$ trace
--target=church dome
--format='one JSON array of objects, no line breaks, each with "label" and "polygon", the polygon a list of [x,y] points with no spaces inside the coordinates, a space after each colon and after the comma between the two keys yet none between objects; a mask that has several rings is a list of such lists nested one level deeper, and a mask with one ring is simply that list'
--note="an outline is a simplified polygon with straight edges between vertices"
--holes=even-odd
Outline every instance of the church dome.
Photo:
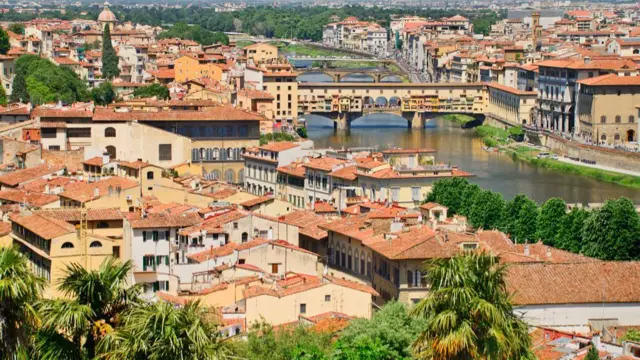
[{"label": "church dome", "polygon": [[105,2],[103,11],[99,14],[98,21],[101,22],[116,22],[117,20],[115,15],[109,8],[109,3]]}]

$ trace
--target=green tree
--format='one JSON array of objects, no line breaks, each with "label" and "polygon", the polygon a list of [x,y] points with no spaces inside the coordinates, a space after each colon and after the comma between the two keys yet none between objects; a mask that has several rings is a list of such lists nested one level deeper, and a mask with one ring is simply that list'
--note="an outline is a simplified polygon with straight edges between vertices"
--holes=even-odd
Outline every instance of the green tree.
[{"label": "green tree", "polygon": [[600,360],[599,352],[598,351],[593,343],[591,343],[591,345],[587,354],[585,357],[585,360]]},{"label": "green tree", "polygon": [[459,214],[466,216],[469,215],[473,206],[473,202],[476,195],[482,191],[482,190],[478,185],[474,184],[469,184],[464,190],[462,194],[462,200],[459,211]]},{"label": "green tree", "polygon": [[40,298],[44,285],[44,279],[35,276],[31,270],[25,256],[14,248],[0,248],[0,358],[7,359],[29,359],[28,352],[30,345],[30,338],[37,325],[38,318],[33,305]]},{"label": "green tree", "polygon": [[574,207],[563,219],[559,231],[556,235],[554,243],[556,247],[575,253],[580,253],[582,249],[582,231],[584,223],[589,215],[589,212],[580,208]]},{"label": "green tree", "polygon": [[502,218],[504,213],[505,203],[504,199],[501,194],[488,190],[483,190],[474,197],[472,208],[468,216],[468,219],[475,228],[494,229],[499,227],[503,222]]},{"label": "green tree", "polygon": [[10,42],[9,41],[9,37],[6,31],[2,28],[0,28],[0,54],[5,55],[11,48]]},{"label": "green tree", "polygon": [[212,360],[225,359],[227,352],[216,324],[212,319],[217,318],[217,314],[211,314],[197,301],[189,302],[183,306],[177,307],[170,302],[160,301],[155,303],[136,306],[125,312],[119,329],[107,334],[99,343],[99,348],[105,359],[118,360],[141,359],[169,360],[176,359],[207,359]]},{"label": "green tree", "polygon": [[447,207],[449,215],[457,214],[461,209],[463,201],[463,195],[466,189],[469,185],[469,181],[465,178],[461,177],[450,177],[437,181],[433,186],[431,191],[428,195],[426,199],[427,202],[435,202]]},{"label": "green tree", "polygon": [[120,72],[118,65],[119,59],[112,45],[111,39],[110,28],[107,24],[105,24],[103,33],[102,44],[102,76],[106,79],[110,80],[119,76]]},{"label": "green tree", "polygon": [[556,234],[560,231],[561,224],[566,216],[566,203],[561,198],[550,198],[542,205],[538,219],[537,230],[536,237],[541,240],[547,245],[554,246]]},{"label": "green tree", "polygon": [[159,99],[169,99],[169,91],[167,87],[156,83],[150,85],[142,87],[135,88],[133,95],[138,98],[156,97]]},{"label": "green tree", "polygon": [[300,127],[296,129],[296,133],[302,138],[308,138],[307,131],[306,127]]},{"label": "green tree", "polygon": [[25,27],[24,24],[20,23],[12,23],[8,28],[8,30],[16,34],[23,35],[24,35],[25,31]]},{"label": "green tree", "polygon": [[538,208],[537,204],[526,196],[527,195],[522,195],[517,195],[510,201],[506,203],[501,230],[510,235],[513,240],[519,243],[523,243],[534,239],[536,230],[536,226],[538,215]]},{"label": "green tree", "polygon": [[623,338],[624,340],[629,341],[640,342],[640,330],[633,329],[629,329]]},{"label": "green tree", "polygon": [[405,359],[412,359],[411,345],[416,337],[426,327],[423,318],[410,316],[405,305],[397,302],[391,302],[384,305],[381,310],[374,313],[371,319],[354,319],[342,332],[340,337],[336,343],[333,358],[337,360],[378,359],[382,360]]},{"label": "green tree", "polygon": [[462,359],[530,359],[534,358],[530,351],[531,340],[529,336],[527,324],[513,313],[513,308],[505,285],[506,265],[500,263],[497,257],[483,253],[462,254],[450,259],[439,259],[429,262],[425,269],[432,285],[429,294],[413,308],[412,315],[426,320],[426,327],[413,344],[416,358],[437,360]]},{"label": "green tree", "polygon": [[0,87],[0,105],[5,106],[7,105],[8,101],[6,93],[4,89],[5,88]]},{"label": "green tree", "polygon": [[111,331],[121,319],[123,313],[139,301],[140,286],[128,286],[127,280],[134,265],[129,261],[120,264],[116,259],[110,258],[102,263],[98,270],[89,271],[77,263],[69,264],[65,270],[65,277],[60,281],[58,288],[66,297],[50,300],[44,300],[38,308],[42,318],[42,326],[37,336],[35,347],[41,360],[68,359],[95,359],[97,341]]},{"label": "green tree", "polygon": [[592,211],[584,223],[582,231],[583,245],[583,251],[584,255],[606,260],[626,260],[637,259],[640,255],[640,218],[632,201],[624,197],[614,200],[607,200],[601,209]]},{"label": "green tree", "polygon": [[104,106],[110,104],[116,99],[116,95],[112,85],[110,82],[105,82],[96,87],[91,90],[91,96],[93,100],[96,104]]}]

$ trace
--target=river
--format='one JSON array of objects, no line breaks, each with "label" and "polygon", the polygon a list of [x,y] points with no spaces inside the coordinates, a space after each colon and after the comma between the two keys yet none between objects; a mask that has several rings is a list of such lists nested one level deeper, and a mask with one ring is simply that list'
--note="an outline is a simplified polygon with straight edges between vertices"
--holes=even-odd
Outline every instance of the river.
[{"label": "river", "polygon": [[508,199],[518,194],[525,194],[539,203],[553,197],[563,198],[567,203],[591,203],[624,196],[631,198],[635,203],[640,203],[640,191],[618,185],[564,172],[542,168],[525,162],[513,159],[510,155],[499,153],[488,153],[482,149],[482,140],[470,129],[462,129],[459,124],[440,119],[429,120],[424,130],[411,130],[406,128],[406,120],[393,115],[377,114],[361,118],[353,122],[351,131],[336,132],[330,120],[317,116],[306,116],[309,137],[314,141],[316,147],[331,147],[335,148],[368,146],[414,148],[426,147],[436,149],[436,161],[449,163],[475,175],[471,181],[484,188],[500,192]]}]

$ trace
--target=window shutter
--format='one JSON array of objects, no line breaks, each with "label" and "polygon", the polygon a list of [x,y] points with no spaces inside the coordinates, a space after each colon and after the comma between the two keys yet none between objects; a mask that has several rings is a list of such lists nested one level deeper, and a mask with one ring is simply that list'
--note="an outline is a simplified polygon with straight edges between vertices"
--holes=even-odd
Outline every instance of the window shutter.
[{"label": "window shutter", "polygon": [[158,231],[153,231],[152,233],[153,237],[153,241],[158,241]]},{"label": "window shutter", "polygon": [[159,282],[157,281],[153,283],[153,291],[155,292],[159,291]]},{"label": "window shutter", "polygon": [[165,265],[169,266],[167,265],[169,265],[169,257],[167,254],[165,257]]},{"label": "window shutter", "polygon": [[147,269],[148,263],[147,265],[148,259],[147,257],[143,257],[143,271],[146,271]]},{"label": "window shutter", "polygon": [[146,242],[147,238],[147,234],[146,231],[144,231],[142,232],[143,236],[143,242]]},{"label": "window shutter", "polygon": [[166,240],[170,240],[170,231],[168,230],[166,231],[165,232],[165,238]]},{"label": "window shutter", "polygon": [[165,237],[165,232],[159,232],[159,240],[165,240],[164,235]]}]

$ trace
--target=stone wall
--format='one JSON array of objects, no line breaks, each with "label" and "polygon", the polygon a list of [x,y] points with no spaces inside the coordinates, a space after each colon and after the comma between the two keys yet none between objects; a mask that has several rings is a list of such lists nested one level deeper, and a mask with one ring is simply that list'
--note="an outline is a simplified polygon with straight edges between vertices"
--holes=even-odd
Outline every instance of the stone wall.
[{"label": "stone wall", "polygon": [[82,161],[84,161],[84,147],[76,150],[60,151],[42,149],[42,158],[47,164],[56,165],[64,165],[70,173],[72,173],[82,169]]},{"label": "stone wall", "polygon": [[540,139],[543,145],[547,147],[561,155],[570,157],[595,161],[597,165],[602,165],[632,171],[636,171],[640,172],[640,152],[632,152],[593,146],[569,141],[556,135],[548,134],[540,134]]}]

